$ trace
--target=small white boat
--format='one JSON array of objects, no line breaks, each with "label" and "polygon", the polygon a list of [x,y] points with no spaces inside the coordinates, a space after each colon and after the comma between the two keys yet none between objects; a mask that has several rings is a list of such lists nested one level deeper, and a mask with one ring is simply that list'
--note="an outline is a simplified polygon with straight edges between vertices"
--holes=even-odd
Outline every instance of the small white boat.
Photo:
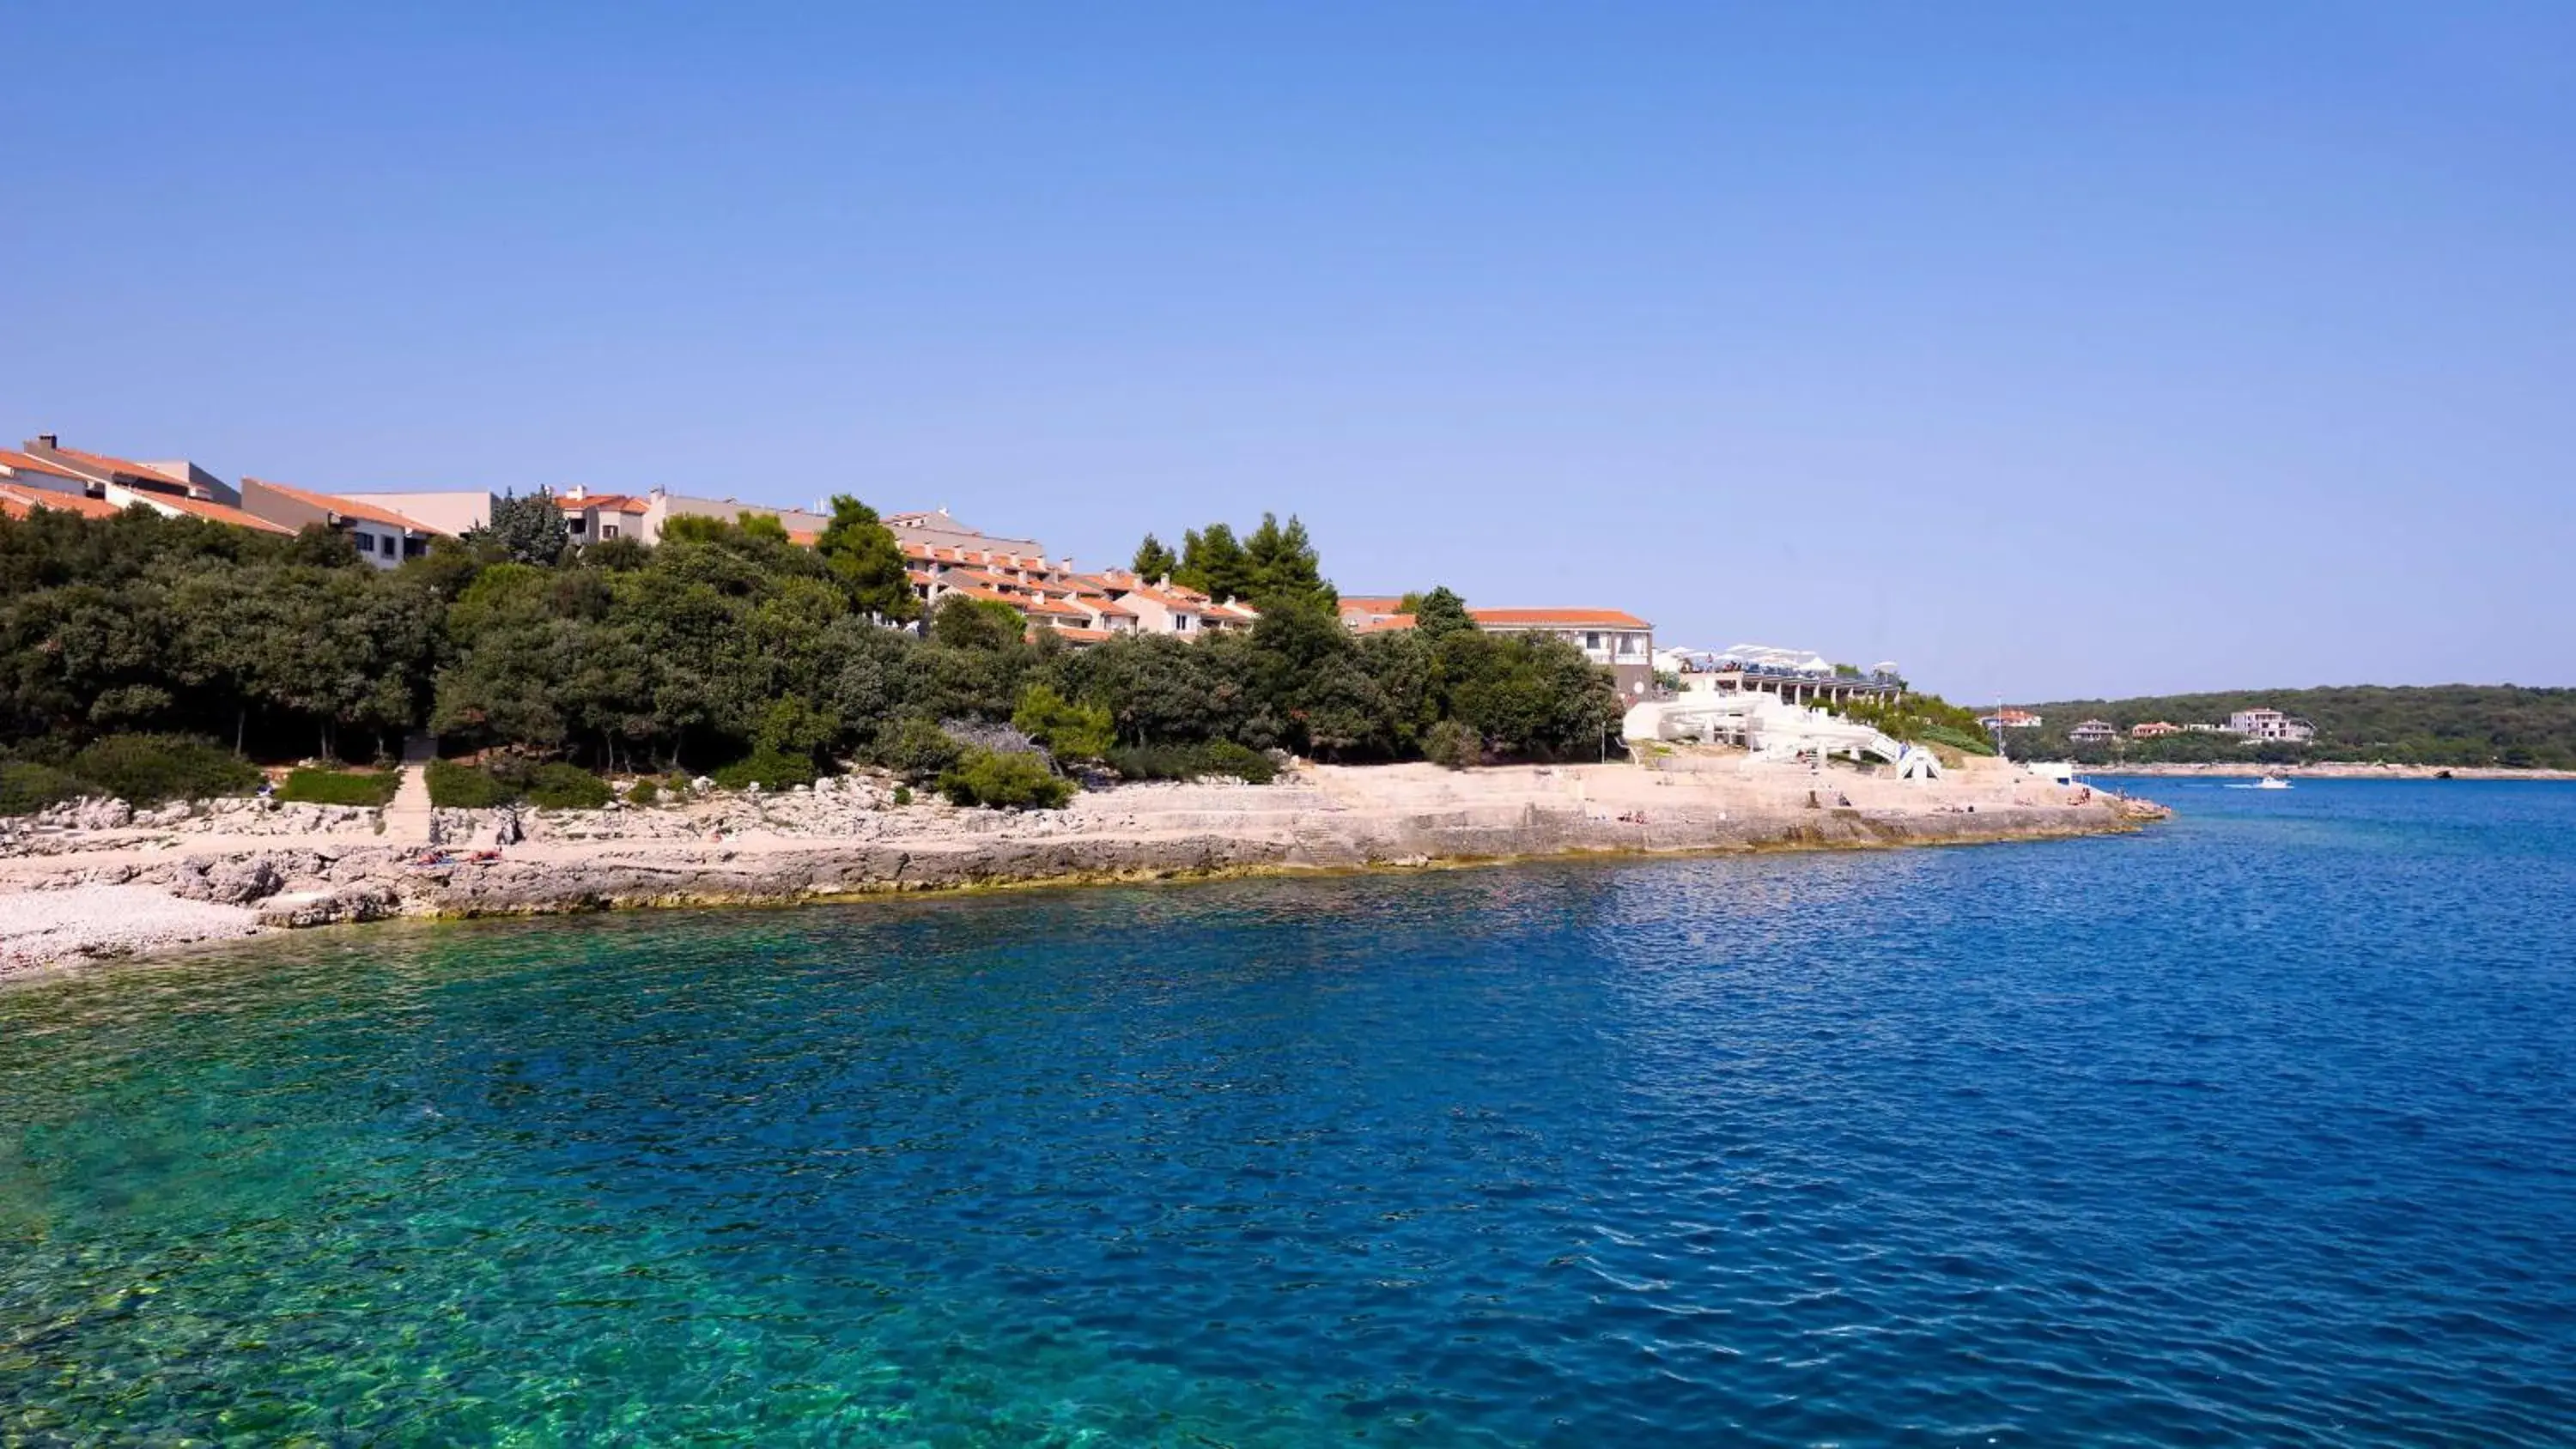
[{"label": "small white boat", "polygon": [[2291,783],[2284,777],[2277,775],[2268,775],[2263,777],[2255,784],[2254,788],[2265,790],[2287,790],[2292,788]]}]

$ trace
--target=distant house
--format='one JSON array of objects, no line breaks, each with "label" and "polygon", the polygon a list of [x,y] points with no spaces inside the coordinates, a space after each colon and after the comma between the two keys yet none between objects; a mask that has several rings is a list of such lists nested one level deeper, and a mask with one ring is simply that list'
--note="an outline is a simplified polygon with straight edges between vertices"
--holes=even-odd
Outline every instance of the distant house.
[{"label": "distant house", "polygon": [[57,434],[40,434],[22,444],[21,454],[46,469],[81,479],[93,497],[99,488],[109,486],[176,495],[227,505],[237,505],[240,497],[236,488],[192,462],[181,460],[146,463],[61,447]]},{"label": "distant house", "polygon": [[[686,516],[707,517],[735,523],[745,515],[775,519],[793,538],[802,535],[809,544],[831,521],[819,511],[747,503],[731,498],[716,499],[673,493],[657,486],[644,495],[594,495],[576,486],[557,495],[559,503],[565,503],[569,520],[571,505],[565,500],[614,502],[613,508],[594,512],[590,537],[633,536],[647,543],[656,543],[672,518]],[[604,535],[594,530],[608,525],[619,528],[619,535]]]},{"label": "distant house", "polygon": [[1993,714],[1979,717],[1979,724],[1988,730],[2003,729],[2035,729],[2043,726],[2043,717],[2038,714],[2012,707],[2003,707]]},{"label": "distant house", "polygon": [[259,517],[233,505],[179,493],[132,488],[116,484],[103,485],[92,494],[120,508],[143,506],[168,518],[192,517],[258,532],[291,535],[299,531]]},{"label": "distant house", "polygon": [[0,483],[23,489],[86,496],[90,482],[80,475],[23,452],[0,449]]},{"label": "distant house", "polygon": [[391,490],[371,489],[339,489],[334,496],[359,504],[391,511],[434,533],[454,536],[488,525],[499,496],[486,489],[448,490]]},{"label": "distant house", "polygon": [[1397,596],[1341,595],[1337,603],[1337,613],[1344,626],[1355,632],[1364,632],[1400,617],[1411,617],[1403,612],[1401,598]]},{"label": "distant house", "polygon": [[[1047,550],[1037,540],[994,536],[959,521],[943,509],[897,513],[882,516],[881,522],[890,530],[909,555],[915,545],[925,549],[960,550],[989,555],[1003,555],[1036,560],[1043,566]],[[1073,563],[1069,558],[1060,562],[1068,571]]]},{"label": "distant house", "polygon": [[2313,739],[2315,730],[2310,722],[2267,707],[2258,707],[2234,712],[2225,726],[2225,732],[2252,739],[2301,743]]},{"label": "distant house", "polygon": [[15,481],[0,482],[0,517],[25,518],[40,510],[68,512],[91,518],[110,518],[123,511],[116,505],[79,491],[27,486]]},{"label": "distant house", "polygon": [[1171,584],[1167,579],[1151,583],[1134,583],[1116,601],[1134,614],[1141,632],[1169,634],[1184,637],[1197,637],[1207,631],[1207,597]]},{"label": "distant house", "polygon": [[1480,629],[1494,633],[1542,634],[1558,638],[1576,646],[1591,662],[1610,668],[1622,697],[1632,700],[1646,695],[1653,682],[1653,625],[1621,610],[1598,608],[1490,608],[1468,610]]},{"label": "distant house", "polygon": [[2129,737],[2134,740],[2142,740],[2158,738],[2183,733],[2183,727],[2164,721],[2149,721],[2132,726]]},{"label": "distant house", "polygon": [[244,476],[240,488],[244,511],[295,532],[312,523],[348,534],[362,559],[380,568],[395,568],[408,559],[423,556],[435,531],[402,514],[362,500],[318,493]]},{"label": "distant house", "polygon": [[2110,722],[2098,719],[2086,719],[2070,729],[2068,736],[2071,743],[2081,746],[2113,743],[2119,738],[2119,730]]},{"label": "distant house", "polygon": [[[653,517],[656,498],[614,493],[597,493],[577,485],[553,496],[564,517],[568,536],[573,543],[580,544],[624,537],[650,543],[658,534],[659,526],[668,516]],[[737,515],[725,515],[732,522]]]}]

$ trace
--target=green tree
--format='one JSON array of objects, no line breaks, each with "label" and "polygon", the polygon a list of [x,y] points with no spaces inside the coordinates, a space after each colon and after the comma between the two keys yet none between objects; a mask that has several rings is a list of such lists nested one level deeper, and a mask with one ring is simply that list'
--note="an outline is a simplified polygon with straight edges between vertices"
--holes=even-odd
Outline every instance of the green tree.
[{"label": "green tree", "polygon": [[1400,603],[1400,610],[1414,616],[1417,632],[1435,641],[1451,633],[1476,630],[1477,626],[1463,598],[1443,585],[1424,593],[1408,593]]},{"label": "green tree", "polygon": [[1200,591],[1220,601],[1249,597],[1255,582],[1247,555],[1229,525],[1219,522],[1204,529],[1185,532],[1180,564],[1170,572],[1173,582]]},{"label": "green tree", "polygon": [[1095,761],[1106,755],[1114,743],[1114,723],[1106,707],[1073,703],[1042,682],[1025,688],[1012,718],[1013,726],[1061,760]]},{"label": "green tree", "polygon": [[898,541],[872,508],[847,494],[834,496],[832,519],[817,540],[816,548],[848,593],[853,608],[888,622],[903,622],[919,617],[920,603],[912,587]]},{"label": "green tree", "polygon": [[1475,730],[1488,747],[1502,754],[1543,760],[1587,758],[1603,750],[1605,733],[1616,726],[1622,711],[1609,671],[1589,663],[1578,649],[1557,639],[1527,635],[1494,635],[1478,631],[1453,633],[1438,642],[1436,651],[1447,716]]},{"label": "green tree", "polygon": [[1168,578],[1179,566],[1179,558],[1152,533],[1148,532],[1136,550],[1131,561],[1132,571],[1141,579],[1151,582]]},{"label": "green tree", "polygon": [[1023,643],[1027,628],[1025,618],[1016,610],[996,600],[978,599],[951,593],[940,600],[932,612],[929,636],[934,643],[951,648],[1011,652]]},{"label": "green tree", "polygon": [[1295,602],[1319,603],[1329,608],[1336,602],[1336,594],[1321,576],[1319,559],[1302,522],[1294,514],[1283,528],[1272,513],[1264,512],[1261,522],[1243,544],[1246,578],[1244,595],[1259,608],[1267,609]]},{"label": "green tree", "polygon": [[551,565],[558,560],[568,545],[571,535],[551,490],[541,489],[528,495],[510,495],[495,499],[488,523],[468,529],[460,538],[502,560],[524,564]]}]

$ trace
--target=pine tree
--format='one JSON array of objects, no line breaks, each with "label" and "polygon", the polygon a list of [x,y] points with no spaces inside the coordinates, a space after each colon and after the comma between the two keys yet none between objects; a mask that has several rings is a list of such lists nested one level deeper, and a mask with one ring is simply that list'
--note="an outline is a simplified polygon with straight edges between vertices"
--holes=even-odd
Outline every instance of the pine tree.
[{"label": "pine tree", "polygon": [[872,508],[847,495],[832,498],[833,516],[815,545],[847,592],[854,608],[891,623],[917,618],[919,608],[897,540]]},{"label": "pine tree", "polygon": [[1135,551],[1131,565],[1133,572],[1141,579],[1149,582],[1166,578],[1178,567],[1179,561],[1170,549],[1149,531]]}]

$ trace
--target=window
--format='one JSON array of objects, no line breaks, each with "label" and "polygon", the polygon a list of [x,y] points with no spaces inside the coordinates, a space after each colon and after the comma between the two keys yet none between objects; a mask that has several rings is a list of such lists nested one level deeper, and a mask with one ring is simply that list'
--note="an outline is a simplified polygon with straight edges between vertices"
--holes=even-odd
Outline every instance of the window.
[{"label": "window", "polygon": [[1175,632],[1185,632],[1191,627],[1191,615],[1176,613],[1172,616]]},{"label": "window", "polygon": [[376,538],[371,534],[362,531],[354,534],[355,545],[358,552],[366,554],[372,554],[376,552]]},{"label": "window", "polygon": [[619,527],[614,524],[603,524],[600,535],[604,538],[614,538],[619,536]]},{"label": "window", "polygon": [[578,513],[567,514],[565,520],[568,532],[576,534],[584,532],[587,524],[586,516]]},{"label": "window", "polygon": [[1601,634],[1596,631],[1587,631],[1584,635],[1584,648],[1596,650],[1601,648]]}]

